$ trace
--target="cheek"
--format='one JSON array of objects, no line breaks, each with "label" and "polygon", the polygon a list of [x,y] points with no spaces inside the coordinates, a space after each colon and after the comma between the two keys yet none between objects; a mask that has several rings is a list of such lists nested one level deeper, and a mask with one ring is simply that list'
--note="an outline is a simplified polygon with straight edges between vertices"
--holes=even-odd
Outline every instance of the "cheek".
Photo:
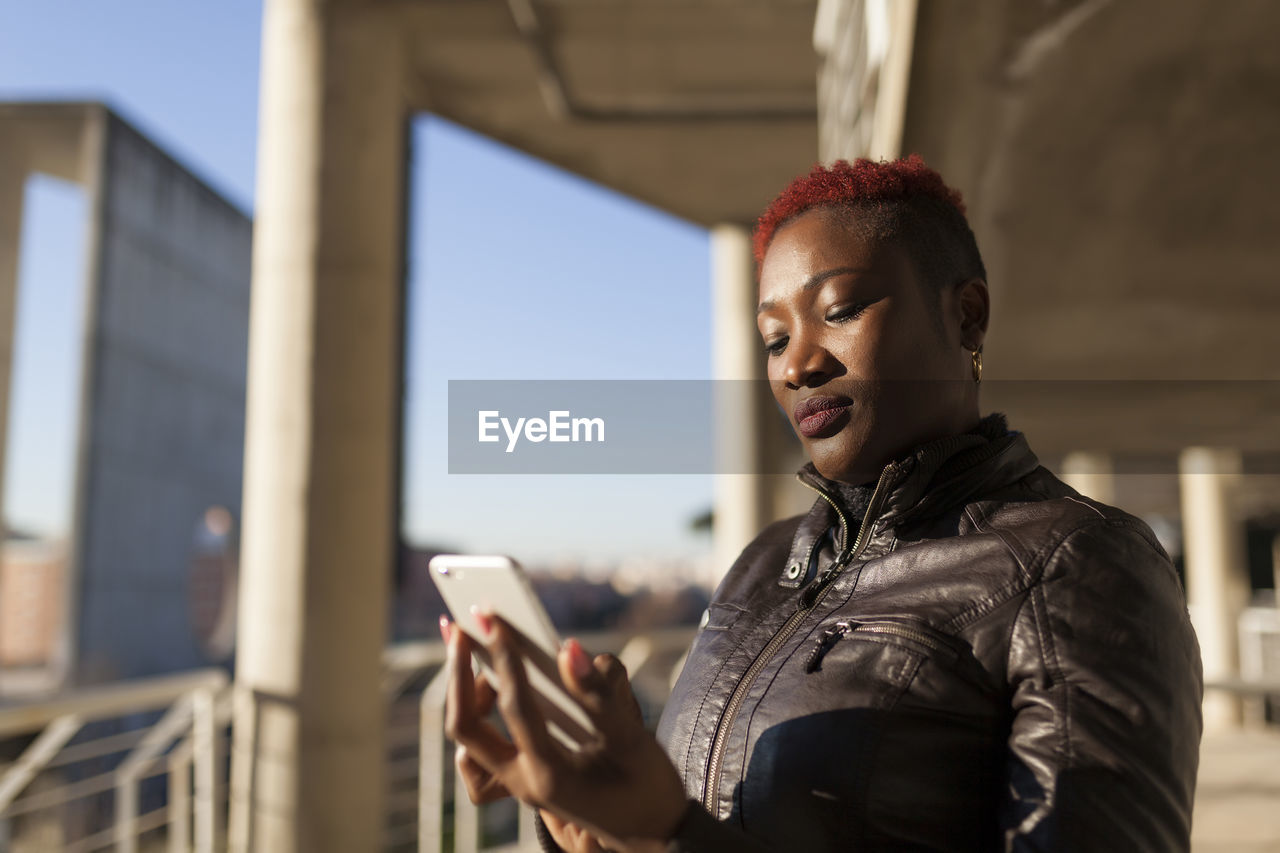
[{"label": "cheek", "polygon": [[879,373],[886,354],[877,329],[865,327],[835,335],[829,342],[829,351],[843,366],[849,376],[862,379],[875,379]]},{"label": "cheek", "polygon": [[[900,331],[914,327],[901,325],[895,326],[886,324],[867,329],[852,348],[851,357],[859,359],[858,363],[863,365],[867,378],[886,380],[916,380],[935,374],[933,367],[939,356],[939,348],[933,335],[920,331]],[[896,327],[897,333],[887,330]]]},{"label": "cheek", "polygon": [[782,369],[777,359],[770,359],[766,372],[768,385],[773,398],[783,409],[787,411],[787,404],[786,400],[788,391]]}]

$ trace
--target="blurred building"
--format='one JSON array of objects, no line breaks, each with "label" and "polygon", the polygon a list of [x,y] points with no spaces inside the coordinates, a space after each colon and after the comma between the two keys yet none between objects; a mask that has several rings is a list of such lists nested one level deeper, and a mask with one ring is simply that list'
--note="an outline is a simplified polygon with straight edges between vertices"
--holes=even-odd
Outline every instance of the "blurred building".
[{"label": "blurred building", "polygon": [[[46,677],[46,670],[55,659],[63,623],[62,608],[67,549],[60,542],[9,540],[0,551],[0,666],[6,688],[15,693],[39,690]],[[25,691],[20,686],[25,674],[32,683]]]},{"label": "blurred building", "polygon": [[37,172],[79,185],[89,212],[83,256],[83,358],[70,529],[64,542],[6,540],[0,565],[0,695],[61,688],[186,669],[225,659],[230,652],[227,626],[234,621],[234,540],[229,536],[241,499],[251,223],[249,217],[102,104],[0,104],[0,419],[0,449],[8,420],[18,261],[26,180]]}]

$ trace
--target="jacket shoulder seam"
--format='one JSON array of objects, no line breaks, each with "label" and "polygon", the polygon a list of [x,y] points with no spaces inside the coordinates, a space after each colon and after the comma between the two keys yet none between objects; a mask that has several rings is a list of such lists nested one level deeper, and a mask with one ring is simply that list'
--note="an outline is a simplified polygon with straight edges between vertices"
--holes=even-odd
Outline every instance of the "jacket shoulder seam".
[{"label": "jacket shoulder seam", "polygon": [[[1028,592],[1042,581],[1046,568],[1053,560],[1061,546],[1077,533],[1098,526],[1123,527],[1138,533],[1151,544],[1140,524],[1125,518],[1109,518],[1104,515],[1083,518],[1072,527],[1035,550],[1027,549],[1020,538],[1011,529],[994,527],[974,504],[964,509],[977,531],[995,536],[1018,565],[1020,577],[1012,582],[1001,586],[953,616],[942,626],[950,630],[958,631],[970,626],[1020,594]],[[1022,550],[1009,542],[1011,538]]]},{"label": "jacket shoulder seam", "polygon": [[1048,614],[1044,586],[1041,582],[1035,586],[1028,597],[1031,603],[1042,665],[1051,679],[1050,695],[1054,697],[1053,702],[1055,713],[1060,713],[1062,722],[1059,749],[1065,766],[1070,766],[1073,756],[1071,726],[1070,694],[1057,652],[1052,631],[1047,624]]}]

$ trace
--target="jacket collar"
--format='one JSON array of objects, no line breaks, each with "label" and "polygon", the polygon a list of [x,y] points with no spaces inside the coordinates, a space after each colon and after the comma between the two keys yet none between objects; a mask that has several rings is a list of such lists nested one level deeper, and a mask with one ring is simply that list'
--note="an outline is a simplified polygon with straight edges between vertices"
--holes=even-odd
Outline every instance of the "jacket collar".
[{"label": "jacket collar", "polygon": [[854,548],[861,531],[864,540],[909,521],[936,515],[975,496],[1023,478],[1040,464],[1021,433],[1009,431],[1002,413],[986,416],[973,430],[924,444],[905,456],[887,465],[877,483],[855,486],[826,479],[808,462],[796,476],[820,496],[799,527],[780,584],[798,587],[805,577],[786,570],[797,563],[807,566],[816,540],[835,522],[841,527],[836,541],[841,550]]}]

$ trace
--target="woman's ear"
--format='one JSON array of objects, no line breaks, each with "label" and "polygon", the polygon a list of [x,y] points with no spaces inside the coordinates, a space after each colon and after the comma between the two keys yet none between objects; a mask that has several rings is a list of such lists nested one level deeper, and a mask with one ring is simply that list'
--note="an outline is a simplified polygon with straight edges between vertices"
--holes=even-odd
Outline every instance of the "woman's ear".
[{"label": "woman's ear", "polygon": [[960,340],[963,347],[971,351],[979,349],[983,343],[988,325],[990,309],[990,298],[986,282],[979,278],[971,278],[956,285],[956,304],[959,310],[960,328]]}]

